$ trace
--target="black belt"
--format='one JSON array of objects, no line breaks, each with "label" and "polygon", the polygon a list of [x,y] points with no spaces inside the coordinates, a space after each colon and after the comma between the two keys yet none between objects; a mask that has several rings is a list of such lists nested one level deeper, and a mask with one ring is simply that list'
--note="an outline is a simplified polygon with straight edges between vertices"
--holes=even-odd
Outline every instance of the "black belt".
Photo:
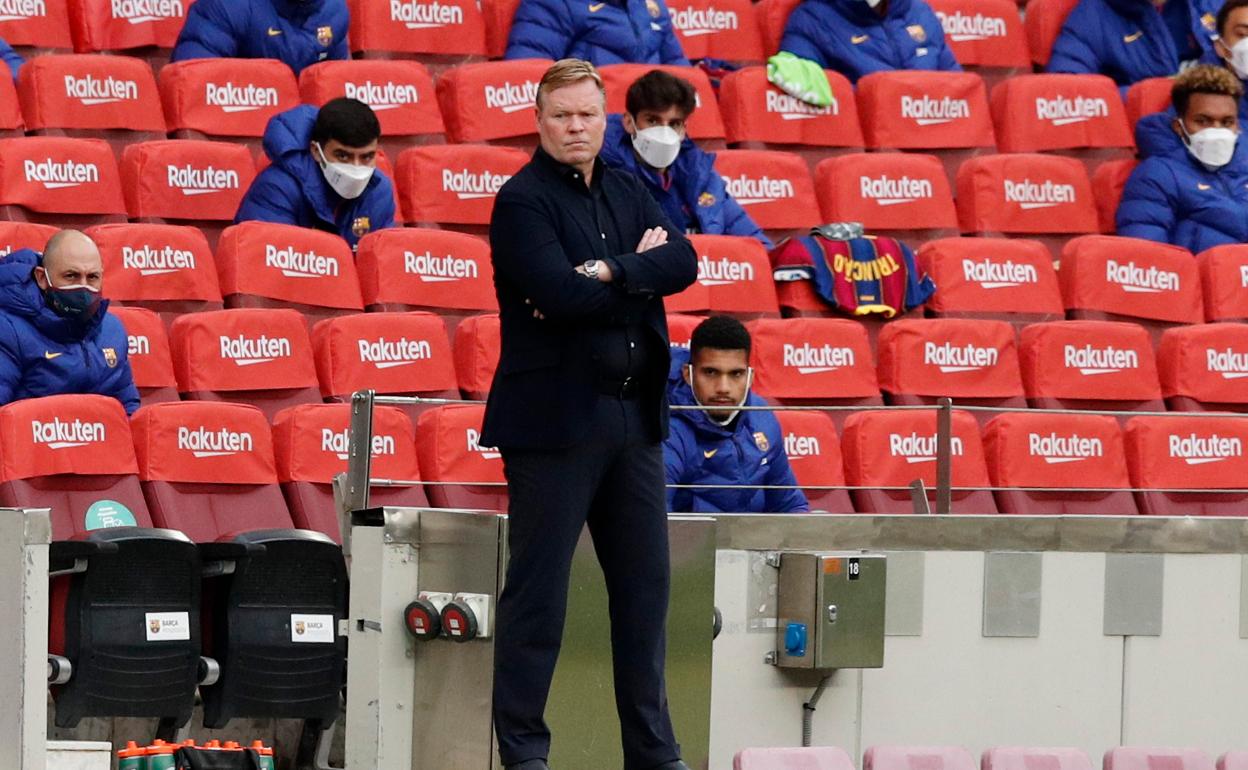
[{"label": "black belt", "polygon": [[628,377],[622,380],[601,378],[597,380],[596,389],[599,394],[621,399],[632,399],[640,395],[640,384],[636,378]]}]

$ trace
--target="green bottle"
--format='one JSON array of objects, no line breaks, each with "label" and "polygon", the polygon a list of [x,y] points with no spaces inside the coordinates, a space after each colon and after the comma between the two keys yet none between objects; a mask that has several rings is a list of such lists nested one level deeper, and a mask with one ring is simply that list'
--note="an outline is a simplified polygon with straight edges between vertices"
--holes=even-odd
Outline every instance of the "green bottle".
[{"label": "green bottle", "polygon": [[146,764],[145,757],[147,751],[145,747],[138,747],[135,741],[128,741],[126,747],[117,751],[118,763],[118,770],[146,770]]},{"label": "green bottle", "polygon": [[146,749],[147,761],[142,770],[174,770],[176,763],[174,755],[178,746],[158,740]]}]

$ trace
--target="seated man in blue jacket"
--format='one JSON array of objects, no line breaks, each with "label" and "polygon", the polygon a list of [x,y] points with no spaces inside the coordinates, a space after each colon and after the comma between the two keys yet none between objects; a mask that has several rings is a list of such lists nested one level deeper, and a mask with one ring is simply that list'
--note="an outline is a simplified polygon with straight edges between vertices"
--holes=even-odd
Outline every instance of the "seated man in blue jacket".
[{"label": "seated man in blue jacket", "polygon": [[[1218,35],[1211,50],[1202,58],[1203,62],[1225,66],[1239,78],[1242,84],[1248,81],[1248,0],[1227,0],[1219,10],[1216,19]],[[1239,119],[1242,126],[1248,120],[1248,99],[1240,99]]]},{"label": "seated man in blue jacket", "polygon": [[619,63],[689,65],[672,25],[669,12],[663,0],[605,0],[587,3],[582,0],[521,0],[514,16],[504,59],[542,58],[557,60],[572,58],[586,60],[597,66]]},{"label": "seated man in blue jacket", "polygon": [[1080,0],[1067,18],[1053,47],[1047,71],[1056,73],[1101,74],[1110,77],[1123,89],[1137,81],[1152,77],[1170,76],[1178,72],[1183,64],[1198,60],[1213,48],[1218,0],[1166,0],[1158,4],[1150,0]]},{"label": "seated man in blue jacket", "polygon": [[392,182],[375,166],[381,127],[371,108],[356,99],[337,98],[318,109],[305,104],[272,117],[266,129],[262,144],[272,163],[257,176],[243,198],[235,218],[235,223],[252,220],[290,224],[337,234],[354,247],[366,233],[394,226],[395,206]]},{"label": "seated man in blue jacket", "polygon": [[1238,112],[1244,90],[1238,78],[1224,67],[1200,64],[1179,74],[1172,89],[1173,110],[1143,117],[1137,126],[1136,139],[1144,161],[1134,169],[1125,187],[1116,215],[1117,234],[1178,245],[1196,253],[1217,245],[1248,242],[1248,157],[1237,147],[1240,131]]},{"label": "seated man in blue jacket", "polygon": [[728,192],[723,179],[714,167],[715,155],[702,150],[686,136],[687,120],[696,107],[696,91],[688,81],[660,70],[653,70],[631,84],[626,95],[626,114],[609,116],[601,157],[606,165],[631,173],[640,179],[674,225],[685,233],[719,234],[755,237],[769,249],[773,244]]},{"label": "seated man in blue jacket", "polygon": [[305,68],[320,61],[349,59],[347,37],[349,16],[345,0],[199,0],[190,7],[171,57],[172,62],[206,58],[261,58],[283,60],[297,75]]},{"label": "seated man in blue jacket", "polygon": [[909,69],[924,70],[957,71],[961,69],[946,41],[940,21],[924,0],[803,0],[789,17],[780,46],[781,50],[818,63],[824,68],[839,72],[853,82],[872,72]]},{"label": "seated man in blue jacket", "polygon": [[128,359],[128,336],[120,320],[108,313],[108,301],[101,299],[103,268],[98,248],[85,234],[64,229],[50,238],[42,256],[28,249],[16,251],[0,262],[0,405],[26,398],[65,394],[95,394],[118,398],[129,415],[140,406]]},{"label": "seated man in blue jacket", "polygon": [[[688,359],[674,348],[668,399],[673,406],[699,405],[713,408],[706,410],[671,410],[669,436],[664,445],[669,511],[719,513],[807,512],[810,506],[800,489],[759,489],[758,486],[793,487],[797,484],[785,453],[783,435],[777,419],[770,411],[740,411],[742,405],[765,405],[764,401],[750,393],[752,373],[749,363],[751,336],[742,324],[729,316],[714,316],[699,324],[692,334]],[[740,485],[736,488],[671,489],[671,485],[702,485]]]}]

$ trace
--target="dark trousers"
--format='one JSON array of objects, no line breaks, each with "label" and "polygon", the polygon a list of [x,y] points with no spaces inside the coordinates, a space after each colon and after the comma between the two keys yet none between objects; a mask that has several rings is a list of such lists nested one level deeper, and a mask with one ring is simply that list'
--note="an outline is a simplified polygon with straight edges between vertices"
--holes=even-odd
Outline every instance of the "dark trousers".
[{"label": "dark trousers", "polygon": [[616,702],[621,726],[625,770],[645,770],[679,758],[665,694],[665,623],[669,598],[670,564],[661,445],[646,440],[640,402],[600,396],[589,435],[576,447],[557,450],[502,450],[509,495],[509,561],[496,624],[493,714],[503,765],[549,756],[550,733],[543,717],[564,628],[571,560],[583,525],[588,524],[608,590]]}]

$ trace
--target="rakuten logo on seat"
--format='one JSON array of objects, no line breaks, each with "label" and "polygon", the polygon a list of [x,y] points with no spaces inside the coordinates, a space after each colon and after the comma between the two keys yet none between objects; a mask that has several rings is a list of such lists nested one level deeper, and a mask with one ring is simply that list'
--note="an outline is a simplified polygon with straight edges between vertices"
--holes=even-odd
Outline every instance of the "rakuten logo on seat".
[{"label": "rakuten logo on seat", "polygon": [[1120,264],[1113,260],[1106,260],[1106,278],[1108,282],[1121,285],[1124,291],[1131,293],[1159,293],[1165,291],[1179,292],[1180,288],[1180,278],[1177,273],[1160,269],[1153,265],[1146,269],[1138,266],[1133,262]]},{"label": "rakuten logo on seat", "polygon": [[388,340],[383,337],[375,341],[358,340],[360,363],[372,364],[378,369],[386,369],[413,364],[432,357],[431,345],[426,340],[410,340],[405,337],[395,340]]},{"label": "rakuten logo on seat", "polygon": [[472,172],[466,169],[456,172],[449,169],[442,169],[442,188],[444,192],[455,193],[460,200],[480,199],[494,197],[502,186],[511,178],[511,174],[497,174],[488,170],[477,173]]},{"label": "rakuten logo on seat", "polygon": [[[323,427],[321,434],[321,449],[325,452],[332,453],[340,460],[347,460],[349,456],[350,434],[349,429],[338,432]],[[371,441],[371,453],[373,457],[396,454],[396,443],[393,436],[374,434]]]},{"label": "rakuten logo on seat", "polygon": [[949,15],[938,10],[937,14],[946,37],[955,42],[960,42],[1002,37],[1006,37],[1007,31],[1006,22],[1002,18],[986,16],[978,13],[973,16],[966,15],[959,11]]},{"label": "rakuten logo on seat", "polygon": [[790,461],[796,461],[821,456],[821,448],[818,438],[813,436],[802,436],[792,433],[786,433],[784,440],[784,450]]},{"label": "rakuten logo on seat", "polygon": [[[936,458],[937,439],[936,435],[922,436],[913,432],[908,435],[904,435],[893,433],[889,435],[889,450],[891,456],[904,458],[906,462],[912,464],[930,462],[935,462]],[[963,456],[963,441],[956,436],[950,436],[951,456]]]},{"label": "rakuten logo on seat", "polygon": [[236,337],[219,336],[220,358],[233,361],[238,366],[246,366],[274,361],[278,358],[289,358],[292,354],[291,342],[285,338],[269,338],[265,334],[253,339],[241,334]]},{"label": "rakuten logo on seat", "polygon": [[839,114],[839,104],[835,101],[827,107],[820,107],[813,105],[782,92],[770,88],[766,93],[766,111],[770,113],[779,114],[782,120],[805,120]]},{"label": "rakuten logo on seat", "polygon": [[88,74],[81,78],[66,74],[64,80],[66,97],[79,100],[82,104],[87,106],[124,101],[133,101],[138,99],[138,85],[135,81],[117,79],[110,76],[102,80]]},{"label": "rakuten logo on seat", "polygon": [[1108,104],[1104,98],[1089,98],[1080,96],[1069,98],[1059,95],[1051,99],[1037,97],[1035,101],[1036,115],[1037,119],[1050,121],[1054,126],[1061,126],[1109,116]]},{"label": "rakuten logo on seat", "polygon": [[478,453],[486,460],[501,458],[501,454],[497,448],[491,447],[482,447],[480,444],[480,433],[475,429],[470,428],[465,431],[466,437],[467,451]]},{"label": "rakuten logo on seat", "polygon": [[100,178],[98,167],[92,163],[79,163],[71,159],[60,163],[49,158],[44,161],[25,160],[23,165],[25,181],[42,183],[46,189],[58,189],[98,183]]},{"label": "rakuten logo on seat", "polygon": [[936,99],[926,95],[919,97],[901,96],[901,117],[914,120],[919,126],[938,125],[970,117],[969,101],[947,97]]},{"label": "rakuten logo on seat", "polygon": [[734,177],[722,177],[728,193],[742,205],[749,205],[773,202],[795,198],[795,190],[791,181],[787,179],[773,179],[765,175],[760,178],[753,178],[743,174]]},{"label": "rakuten logo on seat", "polygon": [[532,81],[526,81],[522,84],[513,84],[507,81],[500,85],[485,85],[484,90],[485,103],[488,108],[500,110],[506,114],[535,109],[539,83]]},{"label": "rakuten logo on seat", "polygon": [[444,5],[436,1],[429,3],[422,3],[415,0],[390,0],[390,9],[391,21],[404,24],[408,30],[431,29],[454,25],[462,25],[464,21],[463,10],[458,6]]},{"label": "rakuten logo on seat", "polygon": [[979,347],[972,344],[956,346],[948,342],[941,344],[927,341],[924,345],[924,364],[938,366],[942,373],[954,373],[979,370],[997,365],[999,358],[999,350],[989,347]]},{"label": "rakuten logo on seat", "polygon": [[220,85],[210,82],[205,84],[205,103],[209,106],[220,107],[224,113],[234,113],[258,110],[279,106],[279,95],[277,89],[272,87],[261,87],[251,84],[237,86],[231,82]]},{"label": "rakuten logo on seat", "polygon": [[964,259],[962,263],[964,279],[967,283],[978,283],[983,289],[994,289],[1019,286],[1023,284],[1038,284],[1038,272],[1033,265],[1008,261],[1003,263],[993,261],[990,257],[980,261]]},{"label": "rakuten logo on seat", "polygon": [[150,355],[151,350],[150,341],[148,337],[144,335],[128,335],[128,355],[132,357],[137,356]]},{"label": "rakuten logo on seat", "polygon": [[185,14],[185,9],[181,0],[111,0],[111,13],[114,19],[122,19],[133,25],[173,18],[183,18]]},{"label": "rakuten logo on seat", "polygon": [[755,280],[755,273],[754,266],[748,262],[735,262],[725,257],[715,261],[705,254],[700,257],[697,279],[699,283],[705,286],[718,286],[741,282],[749,282]]},{"label": "rakuten logo on seat", "polygon": [[436,257],[429,251],[422,254],[404,251],[404,271],[419,277],[422,282],[453,282],[465,279],[478,279],[478,265],[474,260],[459,258],[449,255]]},{"label": "rakuten logo on seat", "polygon": [[1100,439],[1084,437],[1074,434],[1064,437],[1052,432],[1047,435],[1029,433],[1028,443],[1030,456],[1042,458],[1047,464],[1059,464],[1077,462],[1092,458],[1103,457],[1104,453],[1103,443]]},{"label": "rakuten logo on seat", "polygon": [[702,36],[719,32],[735,30],[739,28],[739,19],[736,13],[732,11],[722,11],[711,7],[706,9],[699,9],[687,8],[670,10],[670,15],[672,26],[686,37]]},{"label": "rakuten logo on seat", "polygon": [[0,0],[0,21],[18,21],[47,16],[47,8],[44,0]]},{"label": "rakuten logo on seat", "polygon": [[231,169],[218,169],[210,165],[206,168],[196,168],[190,164],[181,166],[167,165],[167,179],[169,188],[181,190],[184,196],[204,195],[229,190],[236,190],[240,188],[240,179],[238,173]]},{"label": "rakuten logo on seat", "polygon": [[197,458],[228,456],[254,451],[254,443],[252,435],[246,432],[237,432],[224,428],[213,431],[203,426],[193,429],[179,425],[177,436],[177,449],[190,452]]},{"label": "rakuten logo on seat", "polygon": [[400,107],[417,104],[419,100],[418,88],[409,84],[401,84],[390,81],[383,84],[374,84],[371,80],[360,84],[350,82],[344,83],[344,96],[351,99],[355,99],[366,104],[375,111],[380,111],[396,109]]},{"label": "rakuten logo on seat", "polygon": [[1215,433],[1207,437],[1201,437],[1192,432],[1187,437],[1171,434],[1168,439],[1169,456],[1174,459],[1182,459],[1189,465],[1209,464],[1243,456],[1242,441],[1238,438],[1222,437]]},{"label": "rakuten logo on seat", "polygon": [[285,277],[297,278],[338,277],[340,268],[338,261],[335,257],[319,255],[312,251],[302,253],[293,247],[279,248],[271,244],[266,244],[265,265],[280,270]]},{"label": "rakuten logo on seat", "polygon": [[145,245],[138,247],[122,246],[122,269],[137,270],[144,277],[170,273],[182,270],[194,270],[196,266],[195,256],[192,251],[181,250],[167,245],[162,248]]},{"label": "rakuten logo on seat", "polygon": [[846,347],[834,347],[828,343],[818,348],[808,343],[799,346],[787,343],[783,347],[783,366],[797,369],[799,373],[803,375],[823,373],[837,370],[840,368],[855,365],[854,350]]},{"label": "rakuten logo on seat", "polygon": [[85,422],[77,418],[71,422],[64,422],[55,416],[50,423],[32,420],[31,425],[34,443],[47,445],[50,449],[57,450],[106,441],[106,432],[104,424],[97,422]]},{"label": "rakuten logo on seat", "polygon": [[1053,207],[1076,202],[1076,192],[1073,185],[1058,183],[1048,180],[1038,183],[1025,178],[1023,181],[1003,180],[1004,195],[1006,202],[1017,203],[1021,209],[1028,210]]},{"label": "rakuten logo on seat", "polygon": [[1211,373],[1219,374],[1225,379],[1232,380],[1248,377],[1248,353],[1236,353],[1230,347],[1223,351],[1207,349],[1207,370]]},{"label": "rakuten logo on seat", "polygon": [[913,179],[907,176],[896,179],[884,175],[878,178],[863,176],[859,178],[861,198],[875,201],[878,205],[885,206],[904,204],[934,197],[932,182],[926,179]]},{"label": "rakuten logo on seat", "polygon": [[1104,348],[1096,348],[1088,344],[1081,348],[1071,345],[1064,345],[1064,366],[1069,369],[1078,369],[1083,375],[1096,375],[1122,372],[1126,370],[1139,368],[1139,355],[1135,350],[1115,348],[1111,345]]}]

